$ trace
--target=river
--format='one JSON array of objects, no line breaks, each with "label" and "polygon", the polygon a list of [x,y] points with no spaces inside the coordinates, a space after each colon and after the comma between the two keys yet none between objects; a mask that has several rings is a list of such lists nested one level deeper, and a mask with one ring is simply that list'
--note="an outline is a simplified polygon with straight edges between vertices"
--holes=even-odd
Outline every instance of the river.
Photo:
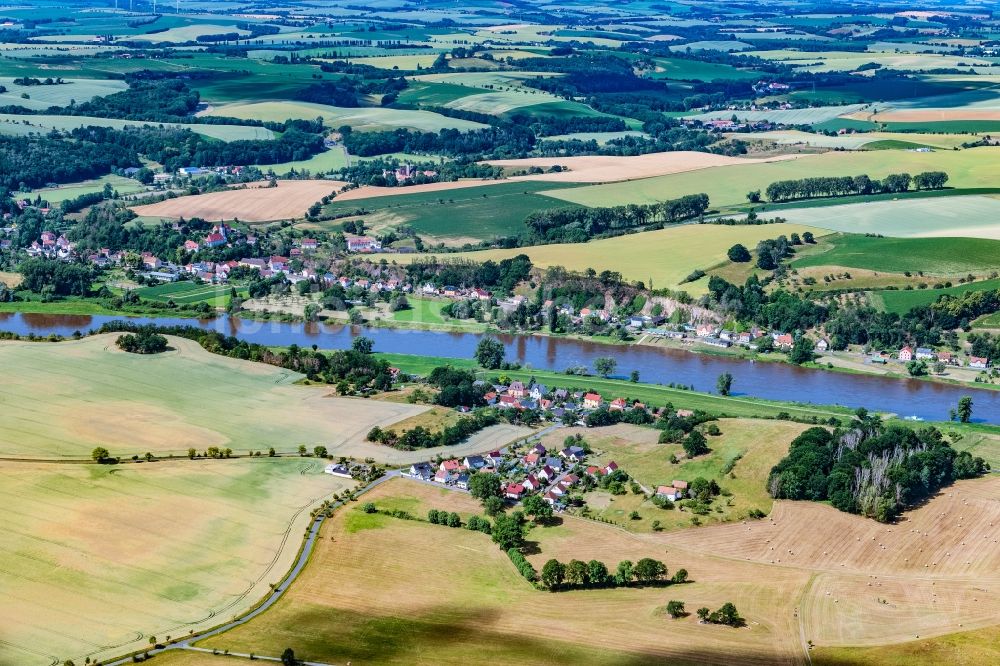
[{"label": "river", "polygon": [[[900,379],[808,369],[782,363],[752,363],[747,360],[641,345],[614,346],[572,339],[525,335],[502,335],[497,337],[507,346],[507,358],[531,368],[560,371],[572,366],[592,366],[595,358],[612,355],[617,361],[617,372],[624,375],[638,369],[642,382],[689,385],[700,391],[713,392],[718,375],[726,371],[734,376],[734,394],[817,404],[838,404],[930,420],[948,420],[949,412],[963,395],[974,396],[974,421],[1000,424],[1000,392],[912,379]],[[364,327],[314,323],[288,323],[247,320],[223,315],[209,320],[131,317],[130,321],[160,325],[191,325],[265,345],[310,347],[314,344],[324,349],[349,348],[352,338],[363,335],[372,339],[376,351],[471,359],[481,334]],[[0,313],[0,329],[23,334],[71,336],[74,331],[86,332],[100,327],[104,323],[126,317],[16,313]]]}]

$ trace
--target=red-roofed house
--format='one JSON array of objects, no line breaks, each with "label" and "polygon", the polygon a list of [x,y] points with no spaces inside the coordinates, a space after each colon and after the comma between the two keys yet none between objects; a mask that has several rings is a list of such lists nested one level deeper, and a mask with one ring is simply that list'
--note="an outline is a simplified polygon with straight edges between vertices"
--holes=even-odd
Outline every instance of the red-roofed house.
[{"label": "red-roofed house", "polygon": [[898,357],[900,361],[909,361],[913,360],[913,352],[912,348],[908,346],[904,346],[899,352]]},{"label": "red-roofed house", "polygon": [[505,496],[510,499],[517,500],[521,498],[525,491],[525,489],[523,485],[515,483],[510,483],[505,489]]},{"label": "red-roofed house", "polygon": [[626,409],[627,403],[624,398],[615,398],[610,404],[610,410],[624,411]]},{"label": "red-roofed house", "polygon": [[597,409],[601,406],[602,399],[600,395],[595,393],[587,393],[584,397],[583,406],[587,409]]},{"label": "red-roofed house", "polygon": [[619,469],[619,466],[614,461],[610,461],[603,469],[605,474],[610,474],[615,471]]}]

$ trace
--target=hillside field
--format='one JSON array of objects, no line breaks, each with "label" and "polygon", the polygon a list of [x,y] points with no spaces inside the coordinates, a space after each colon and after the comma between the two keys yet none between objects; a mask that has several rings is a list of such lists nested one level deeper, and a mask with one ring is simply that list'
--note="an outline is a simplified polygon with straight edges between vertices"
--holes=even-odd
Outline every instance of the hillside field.
[{"label": "hillside field", "polygon": [[963,238],[878,238],[856,234],[829,236],[823,244],[826,249],[793,260],[791,264],[794,268],[827,266],[863,269],[896,273],[921,271],[928,275],[961,275],[996,269],[1000,250],[1000,241]]},{"label": "hillside field", "polygon": [[238,219],[245,222],[260,222],[303,217],[310,206],[325,196],[332,194],[343,186],[341,182],[329,180],[287,180],[277,181],[277,187],[253,186],[203,194],[184,196],[166,200],[156,203],[136,206],[132,209],[140,216],[158,218],[200,217],[206,220],[217,221]]},{"label": "hillside field", "polygon": [[[310,565],[277,605],[251,623],[202,642],[205,647],[274,654],[291,645],[300,658],[335,663],[350,661],[409,664],[433,648],[436,664],[468,663],[469,658],[553,664],[636,664],[667,660],[681,663],[802,664],[808,639],[819,648],[887,645],[995,625],[1000,603],[995,570],[1000,559],[990,521],[1000,520],[1000,482],[991,478],[959,483],[925,506],[908,513],[905,525],[887,526],[814,503],[776,502],[771,518],[661,534],[634,534],[591,521],[562,516],[553,527],[533,527],[528,534],[530,561],[539,571],[547,559],[598,559],[613,567],[619,560],[652,557],[663,560],[670,572],[686,567],[693,582],[682,586],[546,593],[531,588],[485,535],[346,509],[325,525]],[[470,497],[398,479],[380,487],[365,498],[386,509],[401,509],[421,518],[430,507],[455,511],[465,518],[481,509]],[[689,610],[732,601],[748,624],[742,631],[699,624],[694,616],[670,621],[661,610],[669,598],[683,600]],[[477,641],[443,639],[472,632]]]},{"label": "hillside field", "polygon": [[873,292],[872,295],[877,302],[881,302],[883,309],[888,312],[903,314],[915,307],[931,304],[944,294],[955,296],[970,291],[983,291],[1000,289],[1000,279],[991,279],[940,289],[886,290]]},{"label": "hillside field", "polygon": [[213,108],[207,115],[279,122],[294,118],[309,119],[322,118],[327,125],[334,128],[347,125],[359,131],[372,130],[389,130],[403,127],[423,131],[436,131],[449,128],[465,131],[487,127],[482,124],[466,120],[452,118],[428,111],[384,108],[385,107],[344,108],[321,104],[290,101],[231,104]]},{"label": "hillside field", "polygon": [[907,172],[914,174],[924,171],[939,170],[949,173],[948,187],[963,188],[994,187],[1000,178],[1000,148],[981,148],[972,150],[920,153],[909,151],[830,152],[814,155],[805,155],[791,161],[780,161],[763,164],[736,165],[619,183],[596,185],[568,190],[556,190],[545,194],[586,206],[605,206],[655,202],[701,192],[708,194],[714,209],[746,204],[746,193],[752,190],[764,191],[771,182],[808,177],[869,175],[873,178],[881,178],[891,173]]},{"label": "hillside field", "polygon": [[277,451],[294,452],[301,443],[309,448],[322,443],[334,454],[404,461],[421,457],[365,443],[364,436],[373,425],[387,425],[424,411],[426,407],[328,396],[330,388],[292,385],[302,376],[277,367],[231,359],[203,351],[195,342],[171,337],[172,351],[150,357],[123,353],[114,345],[114,334],[52,344],[9,342],[0,344],[0,359],[9,374],[0,393],[5,409],[5,426],[0,433],[0,456],[39,458],[88,458],[94,446],[106,446],[113,455],[186,454],[188,448],[229,447],[240,452],[274,447]]},{"label": "hillside field", "polygon": [[800,208],[783,208],[777,214],[793,223],[807,223],[831,230],[859,234],[877,234],[907,238],[930,237],[965,237],[1000,240],[1000,198],[990,195],[971,195],[967,196],[945,196],[886,199],[871,202]]},{"label": "hillside field", "polygon": [[309,510],[325,498],[354,486],[355,482],[322,474],[322,459],[167,460],[119,467],[44,463],[0,463],[3,482],[0,495],[5,507],[0,523],[4,536],[0,551],[4,564],[0,577],[6,603],[0,606],[3,639],[0,643],[0,663],[25,666],[45,666],[71,658],[79,664],[87,657],[102,659],[149,646],[149,637],[181,636],[247,610],[288,570],[297,554],[301,534],[310,520]]},{"label": "hillside field", "polygon": [[[799,224],[774,224],[754,226],[734,226],[689,224],[655,231],[643,232],[578,244],[558,244],[449,254],[446,258],[466,258],[478,261],[503,259],[522,254],[528,255],[534,264],[542,267],[559,266],[578,271],[588,269],[618,271],[628,280],[645,282],[647,287],[681,289],[697,295],[707,290],[707,279],[681,285],[682,280],[696,269],[704,270],[726,261],[726,251],[737,242],[753,249],[760,240],[809,231],[819,237],[825,234],[823,230]],[[383,255],[392,260],[407,262],[420,257],[414,255]]]}]

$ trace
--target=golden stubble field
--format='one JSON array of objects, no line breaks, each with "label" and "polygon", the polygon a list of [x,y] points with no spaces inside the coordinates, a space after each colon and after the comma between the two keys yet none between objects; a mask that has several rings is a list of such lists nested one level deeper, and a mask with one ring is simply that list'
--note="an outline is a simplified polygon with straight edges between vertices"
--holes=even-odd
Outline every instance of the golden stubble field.
[{"label": "golden stubble field", "polygon": [[0,498],[5,506],[0,516],[0,590],[0,663],[29,666],[107,658],[148,646],[150,637],[183,636],[241,613],[267,594],[270,584],[279,581],[294,561],[313,506],[332,495],[354,486],[356,482],[324,474],[321,459],[264,459],[178,461],[174,460],[117,467],[51,463],[0,463]]},{"label": "golden stubble field", "polygon": [[[5,380],[0,390],[0,457],[34,458],[88,458],[94,446],[105,446],[114,456],[186,454],[189,447],[201,452],[211,445],[231,449],[238,454],[274,447],[277,452],[294,452],[301,446],[324,445],[333,456],[370,457],[392,464],[408,464],[435,455],[437,451],[405,452],[365,442],[365,436],[373,425],[388,426],[426,411],[426,406],[334,396],[330,387],[295,385],[302,375],[277,367],[210,354],[193,341],[170,337],[170,351],[150,357],[121,352],[114,344],[116,333],[57,343],[0,342],[0,367],[5,368]],[[483,432],[462,446],[466,449],[484,449],[509,435],[508,442],[528,431],[500,426]]]},{"label": "golden stubble field", "polygon": [[510,180],[530,180],[575,183],[604,183],[653,177],[724,166],[743,165],[794,159],[798,156],[793,154],[764,158],[749,158],[733,157],[693,151],[675,151],[632,156],[579,156],[532,158],[486,161],[486,163],[511,169],[526,169],[532,167],[547,169],[557,165],[569,170],[551,173],[516,176]]},{"label": "golden stubble field", "polygon": [[[539,571],[547,559],[600,559],[612,568],[621,560],[651,556],[663,560],[671,572],[684,566],[695,582],[679,587],[546,593],[533,590],[485,535],[383,517],[370,521],[357,509],[345,510],[327,525],[312,563],[283,602],[249,625],[205,642],[209,647],[265,653],[292,644],[300,657],[338,663],[460,663],[480,659],[541,663],[635,664],[669,660],[681,663],[807,664],[808,640],[820,647],[894,645],[996,624],[1000,613],[1000,551],[996,543],[1000,512],[1000,478],[961,482],[894,525],[886,526],[817,504],[776,502],[771,519],[659,534],[637,534],[569,516],[558,526],[533,529],[529,535],[529,559]],[[399,479],[379,488],[365,500],[421,515],[431,506],[471,514],[480,510],[470,498]],[[664,616],[662,608],[670,598],[685,601],[688,611],[732,601],[749,624],[743,630],[699,624],[693,616],[675,621]]]},{"label": "golden stubble field", "polygon": [[278,187],[266,187],[259,184],[245,188],[168,199],[161,202],[133,207],[136,214],[145,217],[180,218],[198,217],[210,221],[230,220],[237,219],[247,222],[261,222],[300,218],[304,216],[310,206],[343,187],[345,183],[331,180],[278,180]]},{"label": "golden stubble field", "polygon": [[279,453],[295,453],[301,444],[310,450],[323,444],[331,455],[365,458],[402,466],[441,454],[458,456],[490,450],[530,434],[532,430],[503,423],[483,430],[456,447],[402,451],[364,441],[372,426],[388,427],[428,411],[428,406],[336,396],[329,386],[295,384],[303,375],[273,366],[210,354],[193,341],[170,337],[170,351],[150,357],[121,352],[114,344],[116,333],[57,343],[0,342],[0,363],[7,372],[0,393],[0,457],[35,459],[85,459],[97,445],[107,448],[113,456],[129,457],[150,452],[156,456],[185,455],[190,447],[201,453],[209,447],[231,448],[236,455],[273,448]]}]

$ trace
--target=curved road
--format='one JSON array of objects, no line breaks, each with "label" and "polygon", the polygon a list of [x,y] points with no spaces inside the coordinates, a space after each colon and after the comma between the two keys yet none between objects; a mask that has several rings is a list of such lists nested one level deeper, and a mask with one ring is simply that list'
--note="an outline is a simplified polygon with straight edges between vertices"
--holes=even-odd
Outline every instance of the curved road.
[{"label": "curved road", "polygon": [[[291,569],[260,605],[247,613],[227,623],[206,631],[191,635],[182,640],[166,645],[162,648],[154,648],[143,652],[153,655],[172,650],[186,650],[213,653],[211,649],[194,647],[191,643],[215,636],[248,622],[267,610],[275,604],[301,573],[308,561],[315,544],[319,530],[326,518],[325,512],[315,518],[308,530],[300,555]],[[391,479],[401,476],[400,470],[392,470],[354,493],[355,499]],[[542,429],[525,438],[525,442],[539,440],[547,434],[564,426],[556,424]],[[106,666],[122,666],[133,663],[131,655],[115,660],[106,662]],[[254,659],[266,661],[281,661],[276,657],[272,657],[255,655]],[[337,509],[348,503],[342,499],[330,505],[330,509]],[[306,666],[334,666],[318,662],[301,662]],[[232,656],[249,658],[250,654],[228,653]]]},{"label": "curved road", "polygon": [[[260,605],[249,612],[227,623],[206,631],[188,637],[160,648],[146,651],[150,656],[172,650],[188,650],[211,653],[211,649],[193,647],[191,643],[220,634],[248,622],[268,609],[276,603],[300,574],[309,560],[320,528],[326,518],[325,512],[316,517],[309,527],[300,555],[291,569]],[[393,470],[354,493],[356,497],[368,492],[379,485],[400,475],[399,470]],[[106,662],[106,666],[122,666],[133,663],[132,657],[128,656],[117,660]],[[280,661],[280,658],[255,655],[254,659],[266,661]],[[335,509],[345,505],[347,501],[341,500],[331,504],[330,508]],[[317,662],[301,662],[307,666],[333,666]],[[231,656],[249,657],[251,655],[230,653]]]}]

